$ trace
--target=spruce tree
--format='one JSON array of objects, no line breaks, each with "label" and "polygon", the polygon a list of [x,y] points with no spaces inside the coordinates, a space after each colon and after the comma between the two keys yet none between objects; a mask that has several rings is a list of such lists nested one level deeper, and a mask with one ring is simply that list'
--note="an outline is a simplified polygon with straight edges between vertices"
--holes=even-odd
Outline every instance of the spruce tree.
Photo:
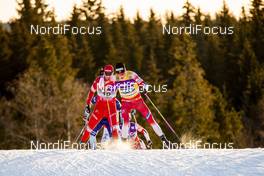
[{"label": "spruce tree", "polygon": [[252,8],[251,6],[250,12],[251,16],[250,15],[251,27],[251,40],[254,52],[255,52],[256,56],[260,63],[263,63],[264,61],[264,53],[263,49],[264,43],[264,5],[262,0],[252,0],[251,3]]},{"label": "spruce tree", "polygon": [[10,44],[10,40],[9,35],[10,35],[7,31],[2,28],[2,24],[0,22],[0,73],[1,71],[0,80],[0,96],[1,96],[5,93],[6,89],[5,84],[12,79],[12,63],[10,59],[12,52],[9,45]]},{"label": "spruce tree", "polygon": [[195,11],[194,12],[194,7],[192,5],[189,1],[190,0],[187,0],[184,4],[183,8],[185,11],[185,12],[182,17],[182,20],[185,25],[188,26],[193,22],[193,15]]},{"label": "spruce tree", "polygon": [[226,100],[226,99],[222,94],[217,88],[213,88],[214,96],[214,102],[213,109],[215,117],[215,121],[219,124],[219,130],[220,136],[219,140],[222,144],[227,143],[234,143],[235,148],[239,147],[243,147],[246,145],[246,141],[244,137],[243,139],[242,132],[243,128],[242,117],[242,112],[237,112],[233,107],[232,109]]},{"label": "spruce tree", "polygon": [[173,88],[171,91],[172,98],[170,103],[173,112],[170,118],[172,118],[177,128],[177,131],[184,133],[191,132],[194,137],[202,139],[204,141],[212,141],[219,138],[218,128],[218,124],[214,120],[215,117],[212,109],[214,96],[213,97],[212,89],[208,82],[204,78],[204,73],[199,64],[196,57],[195,52],[195,44],[191,40],[189,36],[184,35],[179,38],[177,38],[174,47],[175,54],[173,58],[175,63],[179,62],[173,66],[176,67],[172,70],[176,77],[173,83]]}]

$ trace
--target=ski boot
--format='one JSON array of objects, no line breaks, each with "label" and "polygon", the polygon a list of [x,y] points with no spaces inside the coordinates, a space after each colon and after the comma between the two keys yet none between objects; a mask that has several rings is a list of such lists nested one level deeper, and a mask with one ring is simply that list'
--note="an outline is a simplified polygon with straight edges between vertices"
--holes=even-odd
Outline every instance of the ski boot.
[{"label": "ski boot", "polygon": [[152,149],[152,141],[151,140],[147,141],[146,149],[147,148],[148,149]]},{"label": "ski boot", "polygon": [[167,139],[165,136],[166,135],[161,135],[160,138],[163,144],[163,149],[171,149],[171,142],[168,140]]}]

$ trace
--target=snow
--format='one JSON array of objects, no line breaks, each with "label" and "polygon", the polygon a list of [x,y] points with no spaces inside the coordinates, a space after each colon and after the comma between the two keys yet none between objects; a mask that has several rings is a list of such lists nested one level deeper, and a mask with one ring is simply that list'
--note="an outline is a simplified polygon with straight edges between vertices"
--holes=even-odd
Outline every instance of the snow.
[{"label": "snow", "polygon": [[127,176],[131,175],[135,176],[146,175],[178,176],[185,175],[208,175],[212,176],[223,175],[231,176],[240,175],[264,175],[264,149],[193,149],[171,150],[84,150],[0,150],[0,176],[19,176],[23,175],[30,176],[36,176],[57,175],[66,176],[70,175],[113,176]]}]

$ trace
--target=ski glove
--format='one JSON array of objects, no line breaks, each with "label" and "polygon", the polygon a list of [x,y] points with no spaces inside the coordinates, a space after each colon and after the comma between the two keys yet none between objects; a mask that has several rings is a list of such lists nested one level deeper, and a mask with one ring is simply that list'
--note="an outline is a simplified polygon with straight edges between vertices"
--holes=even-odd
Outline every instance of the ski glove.
[{"label": "ski glove", "polygon": [[83,120],[86,121],[88,120],[91,110],[90,111],[90,106],[88,105],[86,105],[84,112]]},{"label": "ski glove", "polygon": [[147,141],[146,149],[147,148],[148,149],[152,149],[152,141],[148,140],[150,141]]}]

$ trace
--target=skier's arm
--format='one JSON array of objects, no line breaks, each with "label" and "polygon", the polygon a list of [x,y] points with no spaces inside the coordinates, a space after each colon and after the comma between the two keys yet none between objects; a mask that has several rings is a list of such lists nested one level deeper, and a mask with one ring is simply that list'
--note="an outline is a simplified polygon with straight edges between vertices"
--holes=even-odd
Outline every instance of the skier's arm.
[{"label": "skier's arm", "polygon": [[86,105],[84,111],[83,119],[86,123],[89,119],[90,113],[91,112],[90,107],[92,103],[92,100],[96,91],[97,82],[97,78],[93,83],[87,97],[86,101]]},{"label": "skier's arm", "polygon": [[141,79],[134,71],[133,73],[133,78],[138,85],[143,86],[145,84],[143,79]]},{"label": "skier's arm", "polygon": [[95,93],[95,91],[94,93],[91,89],[91,91],[89,91],[86,101],[86,104],[89,105],[91,104],[91,101]]},{"label": "skier's arm", "polygon": [[91,104],[92,98],[93,98],[97,88],[98,79],[96,79],[93,83],[89,92],[86,100],[86,104],[89,105]]},{"label": "skier's arm", "polygon": [[148,89],[147,86],[147,85],[142,78],[141,78],[135,73],[133,73],[133,78],[138,85],[143,88],[144,89],[142,89],[144,94],[146,94]]}]

